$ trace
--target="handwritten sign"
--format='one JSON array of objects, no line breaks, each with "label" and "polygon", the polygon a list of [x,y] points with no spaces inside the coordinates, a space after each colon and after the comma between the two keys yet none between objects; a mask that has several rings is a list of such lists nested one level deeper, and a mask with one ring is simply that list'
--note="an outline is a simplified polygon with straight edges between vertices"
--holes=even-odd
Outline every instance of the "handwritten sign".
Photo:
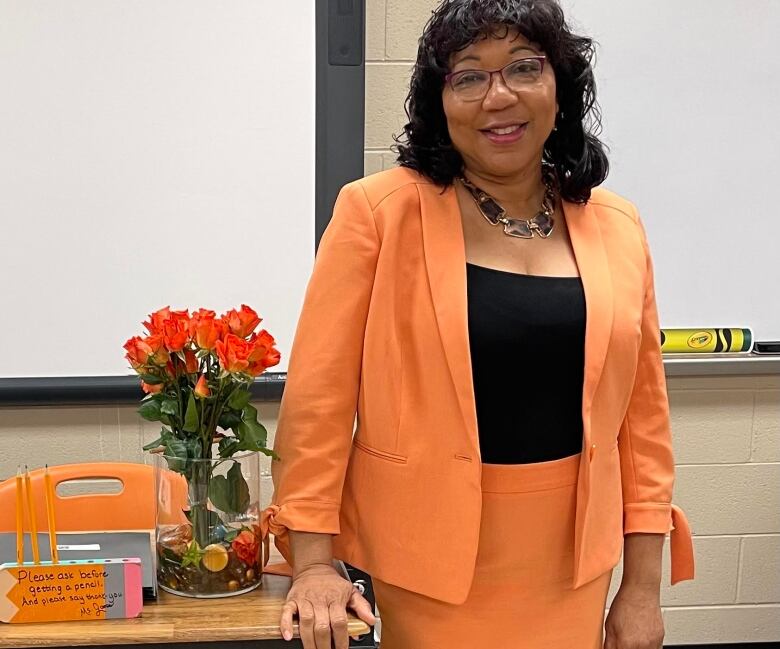
[{"label": "handwritten sign", "polygon": [[137,617],[142,610],[142,568],[140,559],[96,559],[67,561],[54,564],[50,562],[0,565],[0,622],[15,623],[78,620],[98,620]]}]

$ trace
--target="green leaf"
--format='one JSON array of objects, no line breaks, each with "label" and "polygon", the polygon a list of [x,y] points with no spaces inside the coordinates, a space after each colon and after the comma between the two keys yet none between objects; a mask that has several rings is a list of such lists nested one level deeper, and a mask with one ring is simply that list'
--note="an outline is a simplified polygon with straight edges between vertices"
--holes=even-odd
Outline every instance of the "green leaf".
[{"label": "green leaf", "polygon": [[194,393],[190,392],[185,418],[183,426],[183,430],[187,432],[196,432],[198,429],[198,416],[196,403]]},{"label": "green leaf", "polygon": [[157,385],[163,383],[164,379],[154,375],[146,374],[142,374],[139,375],[142,380],[146,383],[150,385]]},{"label": "green leaf", "polygon": [[225,477],[221,475],[212,477],[209,487],[209,498],[215,507],[227,513],[237,514],[245,512],[249,506],[250,500],[249,488],[241,472],[241,468],[239,462],[233,462]]},{"label": "green leaf", "polygon": [[220,457],[226,458],[232,456],[235,452],[239,450],[239,442],[235,437],[229,436],[221,439],[218,448]]},{"label": "green leaf", "polygon": [[253,406],[249,404],[245,406],[243,413],[243,421],[238,426],[236,430],[240,443],[239,450],[259,451],[265,447],[267,439],[267,431],[265,427],[257,421],[257,410]]},{"label": "green leaf", "polygon": [[171,437],[166,440],[165,439],[166,451],[165,455],[185,459],[189,458],[188,446],[185,440],[181,440],[174,437]]},{"label": "green leaf", "polygon": [[226,533],[224,539],[225,542],[230,543],[235,539],[242,530],[236,529],[232,529]]},{"label": "green leaf", "polygon": [[233,511],[229,489],[229,484],[226,478],[222,475],[213,477],[209,484],[209,497],[213,506],[224,512],[229,513]]},{"label": "green leaf", "polygon": [[198,545],[198,543],[193,539],[188,546],[186,551],[182,556],[181,566],[184,567],[191,565],[198,567],[203,556],[203,552]]},{"label": "green leaf", "polygon": [[256,422],[258,413],[256,408],[250,404],[247,404],[243,410],[243,420],[245,421],[252,420]]},{"label": "green leaf", "polygon": [[224,430],[233,429],[240,424],[242,420],[242,416],[240,411],[236,411],[226,408],[220,415],[218,425]]},{"label": "green leaf", "polygon": [[203,459],[202,448],[200,442],[197,438],[188,438],[186,441],[190,448],[190,457],[196,459]]},{"label": "green leaf", "polygon": [[160,412],[172,416],[178,416],[178,404],[175,399],[165,398],[161,403]]},{"label": "green leaf", "polygon": [[143,403],[137,412],[145,419],[149,421],[160,421],[161,417],[161,406],[159,400],[151,400]]},{"label": "green leaf", "polygon": [[161,430],[161,436],[154,441],[144,446],[143,445],[143,450],[147,451],[158,447],[165,444],[172,436],[172,432],[164,427]]},{"label": "green leaf", "polygon": [[188,460],[190,456],[188,444],[184,441],[171,437],[165,441],[165,450],[164,454],[170,469],[177,472],[181,473],[185,472],[188,464]]},{"label": "green leaf", "polygon": [[240,411],[244,409],[251,399],[251,394],[248,389],[240,388],[233,392],[228,402],[229,406],[234,409]]},{"label": "green leaf", "polygon": [[257,450],[273,459],[278,460],[281,458],[275,452],[273,449],[265,448],[261,448]]},{"label": "green leaf", "polygon": [[162,445],[163,443],[163,438],[161,437],[153,441],[148,444],[143,446],[142,448],[144,451],[148,451],[156,448]]}]

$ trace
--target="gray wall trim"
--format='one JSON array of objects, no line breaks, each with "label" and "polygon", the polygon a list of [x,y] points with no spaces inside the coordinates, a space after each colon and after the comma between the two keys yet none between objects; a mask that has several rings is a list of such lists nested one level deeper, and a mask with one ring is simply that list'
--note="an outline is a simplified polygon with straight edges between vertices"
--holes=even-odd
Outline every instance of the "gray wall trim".
[{"label": "gray wall trim", "polygon": [[[76,405],[110,405],[137,404],[143,396],[138,377],[132,375],[107,377],[0,378],[0,407]],[[698,358],[664,357],[665,372],[667,377],[727,376],[755,376],[780,375],[780,357],[774,356],[741,355],[736,357],[708,357]],[[279,401],[283,393],[287,373],[274,373],[268,372],[256,378],[251,390],[255,401]]]},{"label": "gray wall trim", "polygon": [[[145,395],[140,387],[140,380],[136,375],[123,376],[81,377],[42,377],[0,378],[0,407],[59,406],[125,405],[130,404],[138,405]],[[282,396],[287,373],[272,373],[268,372],[257,377],[250,389],[255,401],[279,401]]]},{"label": "gray wall trim", "polygon": [[702,376],[766,375],[780,375],[780,355],[761,355],[749,353],[750,354],[725,354],[720,356],[715,354],[680,354],[676,355],[668,354],[664,356],[664,363],[667,377]]}]

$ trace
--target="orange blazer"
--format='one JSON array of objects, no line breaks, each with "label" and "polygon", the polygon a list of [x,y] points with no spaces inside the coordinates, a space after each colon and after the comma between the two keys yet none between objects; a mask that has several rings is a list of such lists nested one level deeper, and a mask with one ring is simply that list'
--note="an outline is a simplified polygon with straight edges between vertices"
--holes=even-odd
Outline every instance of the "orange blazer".
[{"label": "orange blazer", "polygon": [[[292,345],[274,447],[281,460],[272,462],[273,498],[261,519],[285,559],[292,564],[287,529],[333,534],[334,556],[384,581],[455,605],[464,602],[470,588],[477,554],[481,509],[481,463],[468,339],[465,246],[455,188],[442,189],[411,169],[395,168],[346,184],[338,196],[330,223],[322,236]],[[619,563],[625,533],[634,532],[671,533],[671,583],[694,578],[692,537],[683,511],[672,503],[674,464],[664,368],[662,362],[651,259],[643,227],[634,204],[607,190],[597,187],[586,205],[564,202],[565,216],[584,288],[586,303],[585,365],[582,404],[584,438],[577,488],[574,589]]]}]

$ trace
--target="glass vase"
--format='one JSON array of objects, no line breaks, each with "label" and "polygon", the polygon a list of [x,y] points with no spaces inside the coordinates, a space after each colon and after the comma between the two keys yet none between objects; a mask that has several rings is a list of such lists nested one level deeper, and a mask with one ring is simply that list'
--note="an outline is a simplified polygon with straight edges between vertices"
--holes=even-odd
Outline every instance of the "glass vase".
[{"label": "glass vase", "polygon": [[248,592],[260,584],[262,573],[261,551],[262,541],[259,522],[260,465],[259,452],[246,452],[229,458],[189,459],[155,453],[157,508],[156,542],[158,586],[165,591],[179,595],[198,598],[210,598],[230,596]]}]

